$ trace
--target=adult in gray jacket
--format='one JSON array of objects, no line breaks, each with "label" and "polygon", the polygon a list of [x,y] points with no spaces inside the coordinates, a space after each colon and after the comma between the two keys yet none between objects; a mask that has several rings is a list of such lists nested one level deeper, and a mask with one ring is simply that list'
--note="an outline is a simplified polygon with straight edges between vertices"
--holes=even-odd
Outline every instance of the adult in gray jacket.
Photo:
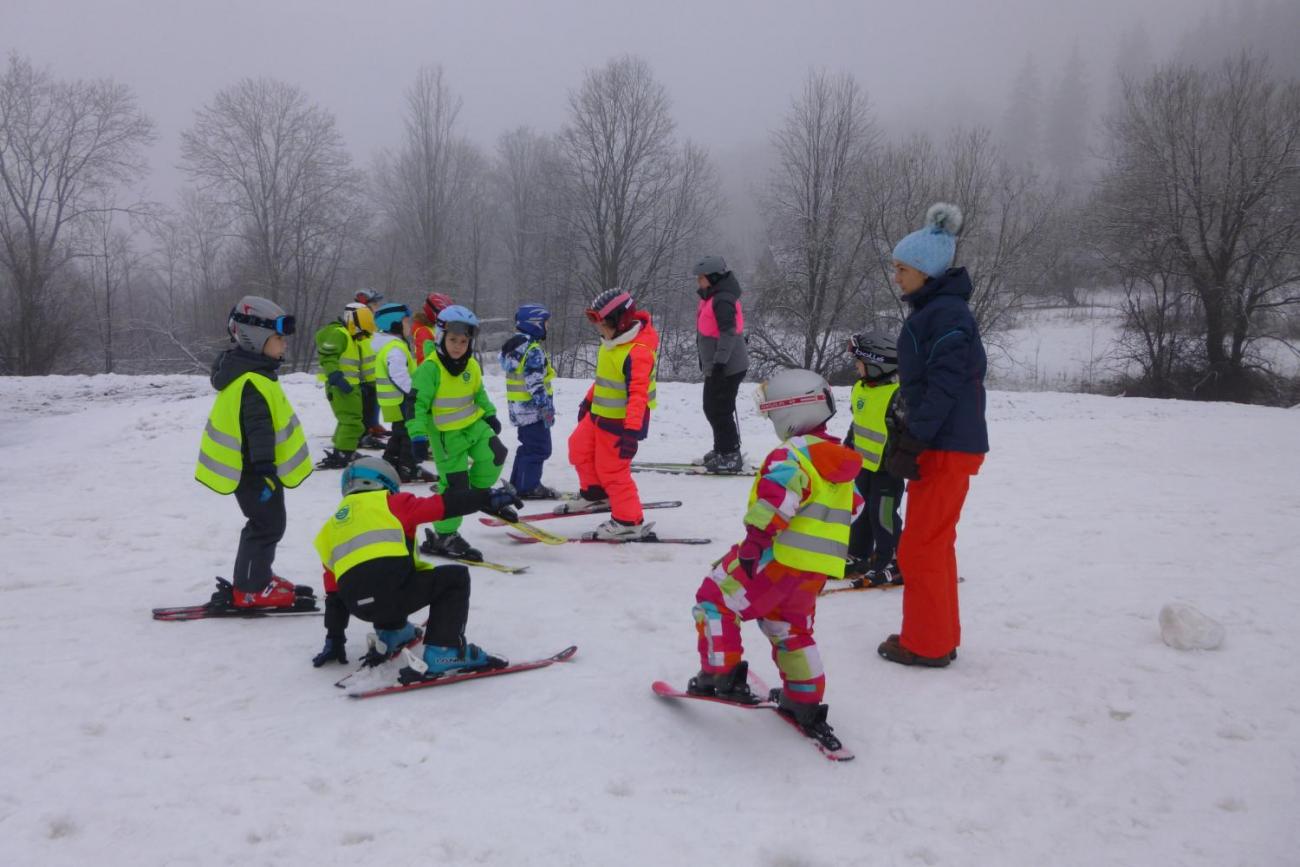
[{"label": "adult in gray jacket", "polygon": [[705,377],[703,392],[703,409],[713,431],[713,449],[705,455],[703,462],[710,472],[738,473],[744,470],[735,407],[738,389],[746,374],[748,363],[740,285],[721,256],[704,256],[694,266],[700,300],[697,312],[697,346],[700,365]]}]

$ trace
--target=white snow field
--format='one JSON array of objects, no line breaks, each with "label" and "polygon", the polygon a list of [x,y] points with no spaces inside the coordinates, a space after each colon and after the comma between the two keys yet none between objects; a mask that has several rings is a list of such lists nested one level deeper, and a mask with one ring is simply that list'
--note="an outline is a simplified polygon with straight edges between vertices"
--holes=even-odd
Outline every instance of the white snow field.
[{"label": "white snow field", "polygon": [[[493,560],[532,564],[522,576],[475,569],[469,639],[518,660],[580,646],[570,665],[356,703],[331,686],[347,669],[310,667],[324,635],[319,617],[162,623],[149,619],[151,606],[202,602],[230,566],[241,517],[235,504],[192,481],[194,457],[213,393],[202,376],[0,379],[0,661],[0,863],[7,865],[407,864],[568,865],[1292,865],[1300,863],[1300,411],[1045,393],[992,393],[988,410],[993,450],[973,487],[960,529],[964,640],[959,661],[944,671],[900,667],[877,658],[875,646],[900,624],[900,592],[840,594],[821,600],[817,633],[828,672],[830,719],[857,761],[833,765],[771,714],[654,697],[649,684],[660,677],[683,685],[697,667],[690,605],[710,562],[737,538],[748,480],[638,475],[643,497],[684,499],[685,507],[650,514],[664,534],[712,536],[713,546],[521,546],[470,519],[465,534]],[[289,524],[276,571],[320,587],[310,539],[338,501],[338,472],[318,472],[288,496]],[[708,449],[696,385],[666,383],[642,459],[686,460]],[[1227,639],[1217,651],[1179,652],[1162,643],[1156,614],[1166,602],[1187,602],[1226,625]],[[332,425],[325,400],[308,375],[292,375],[286,385],[319,455]],[[547,482],[574,489],[564,446],[585,382],[559,381],[560,420]],[[741,396],[746,452],[759,458],[775,441],[750,404]],[[778,681],[764,638],[746,625],[751,662],[766,681]],[[348,651],[359,657],[368,627],[353,621]],[[587,516],[546,525],[576,533],[598,520]],[[503,381],[489,383],[503,409]]]}]

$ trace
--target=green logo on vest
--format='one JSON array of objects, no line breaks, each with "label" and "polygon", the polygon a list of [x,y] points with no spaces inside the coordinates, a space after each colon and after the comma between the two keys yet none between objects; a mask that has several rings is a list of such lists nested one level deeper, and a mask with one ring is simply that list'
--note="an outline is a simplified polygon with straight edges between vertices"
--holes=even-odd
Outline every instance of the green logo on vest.
[{"label": "green logo on vest", "polygon": [[336,512],[335,516],[335,520],[342,522],[342,521],[346,521],[350,513],[350,506],[345,505]]},{"label": "green logo on vest", "polygon": [[858,410],[862,410],[865,405],[865,399],[859,398],[857,402],[856,406]]},{"label": "green logo on vest", "polygon": [[471,375],[469,371],[466,371],[462,373],[461,377],[463,381],[468,382],[470,381]]}]

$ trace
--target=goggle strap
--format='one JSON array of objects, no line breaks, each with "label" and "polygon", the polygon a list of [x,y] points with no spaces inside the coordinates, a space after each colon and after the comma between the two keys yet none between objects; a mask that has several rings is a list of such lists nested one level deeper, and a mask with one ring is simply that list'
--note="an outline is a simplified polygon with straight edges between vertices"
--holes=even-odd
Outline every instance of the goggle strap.
[{"label": "goggle strap", "polygon": [[826,397],[824,393],[820,393],[816,395],[807,395],[770,401],[759,402],[758,409],[760,413],[766,413],[778,409],[794,406],[822,402],[826,402]]}]

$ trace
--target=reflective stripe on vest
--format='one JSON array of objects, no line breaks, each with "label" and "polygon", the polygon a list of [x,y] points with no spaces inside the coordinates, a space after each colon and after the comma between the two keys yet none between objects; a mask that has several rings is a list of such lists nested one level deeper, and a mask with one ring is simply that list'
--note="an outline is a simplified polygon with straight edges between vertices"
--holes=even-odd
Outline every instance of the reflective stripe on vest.
[{"label": "reflective stripe on vest", "polygon": [[362,349],[360,343],[344,331],[348,344],[338,358],[338,368],[350,385],[357,386],[362,382]]},{"label": "reflective stripe on vest", "polygon": [[862,458],[864,468],[875,472],[880,467],[887,437],[886,415],[891,398],[900,386],[895,382],[872,387],[860,381],[854,384],[851,395],[853,419],[853,446]]},{"label": "reflective stripe on vest", "polygon": [[415,365],[410,350],[405,341],[398,339],[385,344],[377,355],[376,362],[376,396],[381,407],[392,406],[400,406],[405,397],[404,393],[391,378],[389,368],[394,348],[400,349],[398,354],[403,356],[408,373],[413,373]]},{"label": "reflective stripe on vest", "polygon": [[[602,343],[599,350],[593,393],[591,411],[594,415],[612,419],[626,419],[628,398],[627,383],[624,373],[624,367],[635,341],[630,341],[611,348]],[[657,405],[657,360],[656,356],[650,375],[647,398],[647,409],[654,409]]]},{"label": "reflective stripe on vest", "polygon": [[[804,453],[805,448],[824,441],[816,437],[794,437],[786,445],[810,481],[811,491],[807,500],[799,507],[789,525],[774,538],[773,555],[777,562],[797,570],[822,574],[835,578],[843,577],[849,543],[855,482],[831,483],[821,477],[812,462]],[[760,474],[751,489],[750,504],[756,501]]]},{"label": "reflective stripe on vest", "polygon": [[360,374],[362,382],[376,382],[376,355],[372,347],[370,336],[355,341],[360,348]]},{"label": "reflective stripe on vest", "polygon": [[476,359],[470,358],[463,373],[459,376],[451,374],[443,364],[437,352],[427,357],[426,363],[434,363],[439,371],[439,385],[432,402],[431,413],[435,428],[442,431],[448,431],[462,429],[472,424],[484,415],[483,409],[476,404],[475,397],[482,386],[481,370]]},{"label": "reflective stripe on vest", "polygon": [[[529,402],[532,396],[526,385],[523,370],[529,353],[535,348],[540,348],[540,342],[534,341],[528,344],[518,365],[513,374],[506,374],[506,392],[508,401],[519,402]],[[546,368],[544,376],[545,391],[548,396],[553,395],[552,381],[556,375],[548,357],[546,361]]]},{"label": "reflective stripe on vest", "polygon": [[315,547],[323,565],[332,572],[337,580],[342,581],[348,571],[363,563],[380,558],[413,556],[400,522],[388,507],[386,490],[357,492],[344,497],[334,515],[326,522],[315,539]]},{"label": "reflective stripe on vest", "polygon": [[276,474],[284,486],[297,487],[311,472],[310,454],[303,429],[279,382],[251,372],[240,376],[219,392],[210,414],[202,437],[195,475],[195,479],[218,493],[227,494],[234,492],[244,471],[240,414],[244,384],[251,382],[266,402],[270,410],[274,432]]}]

